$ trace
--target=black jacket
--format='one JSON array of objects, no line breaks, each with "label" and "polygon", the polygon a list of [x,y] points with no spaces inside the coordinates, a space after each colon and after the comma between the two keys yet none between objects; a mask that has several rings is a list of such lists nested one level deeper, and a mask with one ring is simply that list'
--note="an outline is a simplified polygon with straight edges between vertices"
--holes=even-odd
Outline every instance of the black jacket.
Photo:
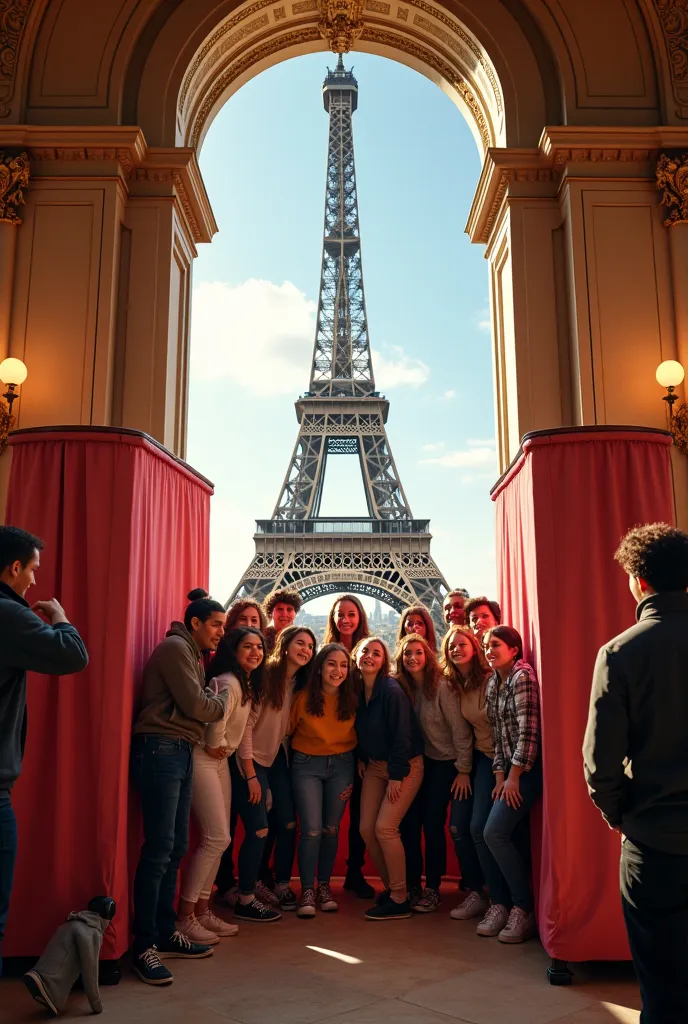
[{"label": "black jacket", "polygon": [[591,797],[612,827],[617,827],[630,838],[667,853],[688,854],[688,592],[667,592],[645,598],[637,607],[637,624],[605,645],[599,652],[594,672],[589,717],[584,744],[585,770]]},{"label": "black jacket", "polygon": [[0,582],[0,789],[9,789],[20,774],[26,733],[26,672],[31,671],[53,675],[73,674],[82,670],[89,664],[85,646],[75,627],[69,624],[48,625],[32,612],[27,602],[4,583]]},{"label": "black jacket", "polygon": [[424,747],[423,737],[410,701],[398,682],[389,676],[375,682],[370,700],[366,705],[365,694],[361,692],[355,726],[358,739],[357,756],[366,763],[370,760],[387,762],[390,779],[401,780],[409,774],[409,759],[423,753]]}]

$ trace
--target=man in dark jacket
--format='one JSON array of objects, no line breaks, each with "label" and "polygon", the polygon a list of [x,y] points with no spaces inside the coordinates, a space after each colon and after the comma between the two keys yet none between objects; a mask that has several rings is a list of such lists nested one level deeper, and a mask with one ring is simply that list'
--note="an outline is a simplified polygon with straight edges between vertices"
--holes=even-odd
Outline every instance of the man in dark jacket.
[{"label": "man in dark jacket", "polygon": [[[16,823],[9,792],[20,773],[26,734],[26,672],[31,671],[52,675],[66,675],[82,671],[88,664],[87,652],[79,633],[68,621],[63,609],[57,600],[40,601],[30,607],[25,597],[39,566],[43,542],[28,532],[11,526],[0,526],[0,947],[8,913],[17,847]],[[43,615],[50,624],[44,623],[37,613]]]},{"label": "man in dark jacket", "polygon": [[643,1003],[642,1024],[684,1024],[688,1019],[688,592],[688,535],[661,522],[632,529],[623,539],[614,557],[629,576],[630,589],[637,601],[637,624],[605,645],[599,652],[594,672],[589,718],[584,744],[585,771],[591,796],[610,826],[623,835],[620,875],[623,911]]}]

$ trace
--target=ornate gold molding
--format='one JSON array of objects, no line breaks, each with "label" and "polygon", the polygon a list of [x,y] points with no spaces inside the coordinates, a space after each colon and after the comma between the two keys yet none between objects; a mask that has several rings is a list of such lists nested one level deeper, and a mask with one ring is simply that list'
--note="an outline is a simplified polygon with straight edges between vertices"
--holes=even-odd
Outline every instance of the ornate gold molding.
[{"label": "ornate gold molding", "polygon": [[15,83],[17,57],[24,29],[33,0],[0,0],[0,119],[6,118],[10,113],[9,101],[13,98]]},{"label": "ornate gold molding", "polygon": [[683,223],[688,223],[688,153],[671,156],[662,154],[657,164],[656,171],[656,180],[657,188],[663,191],[660,205],[670,210],[668,217],[664,221],[665,226],[673,226]]},{"label": "ornate gold molding", "polygon": [[688,7],[685,0],[653,0],[662,28],[669,60],[673,98],[678,105],[675,114],[682,119],[688,119]]},{"label": "ornate gold molding", "polygon": [[319,33],[326,41],[333,52],[339,54],[348,53],[352,48],[356,40],[360,38],[364,28],[362,0],[319,0],[321,18],[318,24]]},{"label": "ornate gold molding", "polygon": [[18,207],[25,203],[23,191],[29,184],[29,160],[26,152],[14,155],[0,151],[0,222],[15,224],[21,224],[21,219],[18,214]]}]

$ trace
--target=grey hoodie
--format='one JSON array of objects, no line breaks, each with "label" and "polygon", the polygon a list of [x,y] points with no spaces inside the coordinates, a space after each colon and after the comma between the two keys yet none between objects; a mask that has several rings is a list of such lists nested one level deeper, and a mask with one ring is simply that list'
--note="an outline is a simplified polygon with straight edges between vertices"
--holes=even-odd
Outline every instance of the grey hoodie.
[{"label": "grey hoodie", "polygon": [[63,1010],[76,979],[81,975],[90,1006],[94,1013],[101,1013],[103,1009],[99,991],[99,957],[104,933],[110,922],[91,910],[69,913],[67,921],[57,929],[40,959],[28,976],[39,977],[41,985],[58,1011]]}]

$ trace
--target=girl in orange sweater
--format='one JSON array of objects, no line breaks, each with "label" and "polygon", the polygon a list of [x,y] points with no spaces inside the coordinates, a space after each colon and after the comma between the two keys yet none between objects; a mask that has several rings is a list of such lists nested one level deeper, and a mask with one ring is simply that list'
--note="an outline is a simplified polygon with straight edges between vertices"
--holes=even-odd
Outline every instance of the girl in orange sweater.
[{"label": "girl in orange sweater", "polygon": [[[354,724],[357,701],[347,648],[340,644],[332,643],[324,645],[315,658],[306,685],[294,696],[290,719],[291,745],[293,753],[292,785],[300,823],[298,861],[302,892],[297,911],[298,917],[313,917],[317,908],[326,912],[336,911],[338,907],[330,891],[330,880],[337,852],[339,825],[352,789],[354,773],[354,750],[357,742]],[[318,884],[316,893],[316,868]]]}]

